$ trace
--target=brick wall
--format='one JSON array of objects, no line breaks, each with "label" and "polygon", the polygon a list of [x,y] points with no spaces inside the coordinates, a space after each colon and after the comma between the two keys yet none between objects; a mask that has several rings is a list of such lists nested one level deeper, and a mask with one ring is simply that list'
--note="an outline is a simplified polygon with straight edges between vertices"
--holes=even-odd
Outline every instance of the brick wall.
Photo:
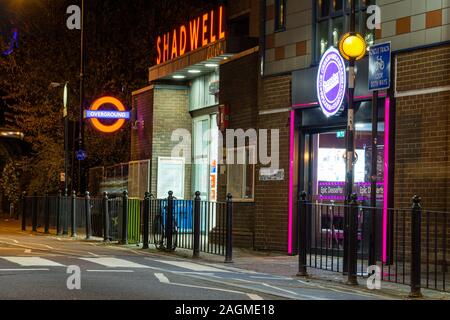
[{"label": "brick wall", "polygon": [[312,42],[313,37],[312,32],[312,1],[287,1],[286,6],[286,31],[275,32],[275,0],[266,0],[266,42],[265,65],[265,74],[268,75],[281,73],[309,67],[311,62]]},{"label": "brick wall", "polygon": [[[262,114],[258,116],[258,129],[278,129],[280,134],[280,169],[284,169],[285,175],[284,181],[259,181],[259,170],[261,166],[257,166],[257,175],[255,191],[256,193],[256,205],[255,248],[265,250],[274,250],[286,252],[287,248],[288,220],[289,163],[289,147],[290,113],[288,111],[270,114]],[[290,108],[291,104],[291,76],[285,76],[269,77],[261,79],[259,107],[261,111]]]},{"label": "brick wall", "polygon": [[[449,158],[450,146],[450,121],[449,117],[450,101],[450,91],[438,93],[413,95],[396,99],[395,187],[395,207],[401,207],[410,206],[412,195],[417,194],[422,197],[424,207],[430,210],[441,210],[450,211],[450,162]],[[397,92],[401,94],[410,91],[450,85],[450,45],[427,49],[419,50],[409,53],[398,54]]]},{"label": "brick wall", "polygon": [[413,0],[377,0],[376,3],[381,7],[381,30],[377,30],[376,38],[382,42],[387,41],[391,41],[394,50],[420,46],[447,41],[450,40],[450,22],[449,18],[450,14],[450,2],[446,1],[438,0],[417,1]]},{"label": "brick wall", "polygon": [[151,86],[146,90],[133,94],[132,103],[133,113],[136,115],[137,125],[132,127],[131,134],[131,161],[150,159],[152,152],[152,128],[151,124],[153,123],[153,90]]},{"label": "brick wall", "polygon": [[[258,73],[259,66],[258,52],[233,61],[232,61],[221,66],[220,73],[220,104],[226,104],[230,106],[230,129],[243,129],[256,128]],[[234,244],[239,247],[253,247],[255,218],[255,204],[252,202],[249,203],[243,202],[235,204],[233,232],[234,236]],[[226,186],[227,182],[226,167],[221,170],[219,178],[218,195],[218,200],[224,202],[227,190]],[[224,140],[224,148],[227,144]]]}]

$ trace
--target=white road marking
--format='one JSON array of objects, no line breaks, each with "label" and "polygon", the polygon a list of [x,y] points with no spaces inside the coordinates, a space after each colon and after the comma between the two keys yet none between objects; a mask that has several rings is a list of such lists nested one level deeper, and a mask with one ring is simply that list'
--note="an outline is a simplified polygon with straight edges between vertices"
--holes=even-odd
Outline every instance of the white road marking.
[{"label": "white road marking", "polygon": [[170,284],[170,281],[169,280],[164,274],[160,273],[156,273],[154,274],[157,279],[162,283]]},{"label": "white road marking", "polygon": [[291,278],[283,277],[279,277],[263,276],[251,276],[249,277],[254,279],[269,280],[294,280]]},{"label": "white road marking", "polygon": [[252,300],[264,300],[263,298],[256,294],[247,294],[248,297]]},{"label": "white road marking", "polygon": [[284,289],[274,286],[264,283],[261,284],[267,287],[271,287],[270,288],[285,292],[290,294],[297,295],[299,295],[296,292]]},{"label": "white road marking", "polygon": [[189,262],[177,261],[176,261],[175,261],[153,260],[160,263],[162,263],[167,264],[182,268],[191,270],[197,272],[223,272],[228,273],[229,271],[208,266],[204,265],[197,264]]},{"label": "white road marking", "polygon": [[6,260],[20,265],[26,267],[40,266],[45,267],[64,267],[64,265],[45,259],[38,257],[1,257],[1,258]]},{"label": "white road marking", "polygon": [[100,256],[91,252],[86,252],[89,254],[95,257],[100,257]]},{"label": "white road marking", "polygon": [[87,272],[104,273],[132,273],[135,271],[131,270],[86,270]]},{"label": "white road marking", "polygon": [[170,285],[183,287],[194,288],[205,290],[209,290],[216,291],[231,293],[246,295],[248,296],[249,294],[243,292],[232,290],[218,288],[214,288],[210,287],[193,285],[187,284],[176,283],[170,282],[170,281],[164,274],[160,273],[154,273],[155,277],[162,283],[168,284]]},{"label": "white road marking", "polygon": [[149,269],[149,267],[141,264],[139,264],[125,260],[116,258],[79,258],[82,260],[105,266],[111,268],[134,268],[145,269]]},{"label": "white road marking", "polygon": [[50,269],[0,269],[0,272],[17,272],[34,271],[50,271]]}]

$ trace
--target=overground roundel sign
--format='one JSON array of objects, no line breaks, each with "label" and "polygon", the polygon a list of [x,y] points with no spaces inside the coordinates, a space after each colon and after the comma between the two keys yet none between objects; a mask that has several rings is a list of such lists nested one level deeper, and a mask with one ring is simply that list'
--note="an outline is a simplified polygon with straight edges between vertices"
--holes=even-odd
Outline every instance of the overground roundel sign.
[{"label": "overground roundel sign", "polygon": [[[130,112],[126,111],[126,109],[122,102],[114,97],[107,96],[98,99],[93,103],[90,109],[85,111],[85,118],[90,119],[92,124],[95,128],[101,132],[106,133],[113,133],[121,129],[125,123],[126,120],[130,119]],[[116,110],[102,110],[101,107],[105,105],[110,105]],[[102,119],[111,121],[114,120],[111,124],[105,124],[101,122]]]},{"label": "overground roundel sign", "polygon": [[317,93],[320,106],[324,114],[328,117],[335,115],[340,109],[344,100],[346,91],[346,68],[344,60],[337,49],[331,46],[322,56],[319,66],[317,80]]}]

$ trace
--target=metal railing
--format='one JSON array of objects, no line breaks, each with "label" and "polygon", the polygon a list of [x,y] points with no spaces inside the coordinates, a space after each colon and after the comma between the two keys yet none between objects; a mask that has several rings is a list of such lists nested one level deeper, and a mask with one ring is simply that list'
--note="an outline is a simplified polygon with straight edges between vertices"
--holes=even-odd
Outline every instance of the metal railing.
[{"label": "metal railing", "polygon": [[[422,210],[420,197],[414,196],[412,209],[390,209],[366,207],[359,204],[354,194],[347,205],[328,203],[312,203],[307,200],[306,193],[302,193],[299,198],[298,208],[299,276],[307,276],[307,268],[315,268],[342,273],[348,277],[348,282],[355,284],[358,276],[367,277],[371,266],[378,266],[380,280],[407,285],[411,287],[410,295],[414,297],[421,296],[421,288],[443,291],[449,291],[450,282],[448,274],[449,238],[448,213]],[[390,228],[385,221],[389,221]]]},{"label": "metal railing", "polygon": [[156,199],[146,192],[144,200],[129,198],[126,190],[122,196],[109,198],[106,192],[100,197],[91,197],[88,191],[84,197],[77,197],[74,191],[71,195],[64,194],[39,196],[22,196],[21,204],[22,220],[22,230],[26,230],[27,226],[31,226],[34,232],[42,231],[48,234],[53,232],[59,235],[69,235],[73,238],[83,234],[87,240],[93,237],[101,237],[105,241],[117,241],[122,244],[142,244],[144,249],[148,248],[151,243],[159,250],[172,251],[178,248],[193,250],[193,257],[198,257],[200,252],[225,256],[226,262],[232,262],[232,219],[233,209],[232,196],[228,195],[226,202],[216,202],[202,201],[198,191],[194,200],[177,200],[170,191],[166,199]]},{"label": "metal railing", "polygon": [[232,261],[232,241],[231,237],[232,229],[232,215],[233,208],[231,195],[228,196],[227,202],[219,202],[201,201],[198,191],[194,200],[179,200],[173,197],[173,193],[169,192],[167,199],[155,199],[150,194],[146,194],[143,205],[143,246],[147,248],[150,243],[154,244],[157,249],[165,251],[172,251],[178,248],[193,250],[193,256],[198,257],[200,252],[225,256],[227,261]]}]

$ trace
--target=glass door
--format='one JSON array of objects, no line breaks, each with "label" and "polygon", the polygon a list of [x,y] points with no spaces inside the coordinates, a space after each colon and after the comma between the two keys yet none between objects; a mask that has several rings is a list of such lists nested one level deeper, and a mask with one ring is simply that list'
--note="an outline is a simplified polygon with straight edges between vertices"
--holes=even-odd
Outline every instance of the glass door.
[{"label": "glass door", "polygon": [[199,117],[194,119],[193,124],[193,184],[194,190],[200,192],[202,200],[217,201],[218,171],[218,155],[219,155],[217,118],[216,114]]}]

